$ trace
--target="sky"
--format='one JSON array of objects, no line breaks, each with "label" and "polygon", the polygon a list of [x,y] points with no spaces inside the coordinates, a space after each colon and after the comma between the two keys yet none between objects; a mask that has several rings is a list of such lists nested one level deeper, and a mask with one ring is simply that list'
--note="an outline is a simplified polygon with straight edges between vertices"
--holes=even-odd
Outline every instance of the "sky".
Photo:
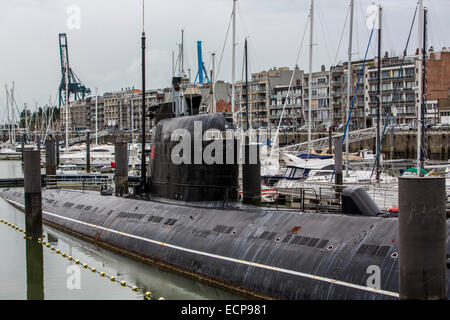
[{"label": "sky", "polygon": [[[58,33],[67,33],[70,67],[94,94],[97,87],[100,94],[128,87],[141,88],[141,60],[142,0],[0,0],[0,122],[6,116],[6,101],[5,84],[10,89],[14,80],[16,100],[20,110],[26,102],[30,109],[50,103],[56,104],[61,74]],[[185,62],[186,74],[191,68],[191,78],[197,74],[197,40],[202,40],[203,58],[207,69],[211,69],[211,54],[215,52],[215,63],[219,80],[231,81],[231,34],[230,22],[233,0],[145,0],[145,22],[144,27],[147,38],[146,65],[146,89],[163,88],[169,86],[172,73],[172,50],[177,58],[182,28],[184,32]],[[238,0],[236,23],[236,81],[242,80],[244,38],[248,38],[249,73],[262,71],[275,67],[293,67],[297,65],[304,70],[308,70],[309,35],[308,22],[310,0]],[[349,39],[349,27],[348,16],[350,0],[316,0],[314,9],[313,48],[313,71],[319,70],[321,65],[329,66],[347,60]],[[392,55],[400,55],[405,46],[416,4],[415,0],[378,0],[383,7],[382,49]],[[435,48],[450,47],[450,0],[428,0],[423,3],[429,10],[429,44]],[[363,59],[369,37],[370,31],[366,25],[367,9],[374,0],[355,0],[352,59]],[[418,32],[417,20],[412,33],[408,52],[412,54],[417,46]],[[376,55],[376,38],[374,35],[368,54],[369,58]]]}]

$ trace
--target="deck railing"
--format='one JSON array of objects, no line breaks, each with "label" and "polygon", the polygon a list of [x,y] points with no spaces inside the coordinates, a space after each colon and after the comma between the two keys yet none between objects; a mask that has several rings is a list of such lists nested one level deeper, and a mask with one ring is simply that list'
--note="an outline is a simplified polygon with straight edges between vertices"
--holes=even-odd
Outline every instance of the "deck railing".
[{"label": "deck railing", "polygon": [[92,190],[99,191],[103,185],[109,187],[112,185],[112,178],[106,175],[50,175],[46,177],[46,187],[49,189],[65,189],[88,190]]}]

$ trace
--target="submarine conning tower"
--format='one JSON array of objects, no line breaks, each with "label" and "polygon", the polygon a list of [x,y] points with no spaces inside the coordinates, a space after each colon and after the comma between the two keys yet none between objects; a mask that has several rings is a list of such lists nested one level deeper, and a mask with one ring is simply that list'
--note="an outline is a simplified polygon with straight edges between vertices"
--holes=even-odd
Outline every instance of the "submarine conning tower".
[{"label": "submarine conning tower", "polygon": [[234,125],[228,121],[223,113],[205,114],[198,114],[199,107],[195,105],[200,103],[196,96],[192,97],[186,95],[183,102],[187,104],[188,115],[177,116],[177,108],[174,102],[161,103],[156,109],[156,125],[152,128],[151,151],[147,180],[151,194],[160,197],[191,202],[198,201],[238,201],[238,176],[239,170],[237,158],[237,141],[233,133]]}]

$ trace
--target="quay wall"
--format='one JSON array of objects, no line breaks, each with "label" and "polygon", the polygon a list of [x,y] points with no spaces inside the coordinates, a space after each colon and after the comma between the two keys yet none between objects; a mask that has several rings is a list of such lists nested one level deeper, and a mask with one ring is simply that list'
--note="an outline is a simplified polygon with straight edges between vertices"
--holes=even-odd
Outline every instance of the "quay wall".
[{"label": "quay wall", "polygon": [[[426,147],[429,159],[447,161],[450,159],[450,131],[434,131],[426,133]],[[417,155],[417,145],[416,138],[417,132],[413,131],[398,131],[394,133],[393,142],[393,155],[392,159],[416,159]],[[362,149],[367,149],[375,151],[375,138],[356,142],[350,144],[350,152],[357,152]],[[382,152],[386,154],[386,158],[390,159],[391,144],[390,134],[388,131],[383,139],[382,148]],[[294,139],[295,143],[307,142],[307,132],[296,132],[294,135]],[[293,132],[280,135],[280,142],[283,143],[287,141],[293,141]],[[327,131],[313,134],[312,139],[326,138],[328,135]]]}]

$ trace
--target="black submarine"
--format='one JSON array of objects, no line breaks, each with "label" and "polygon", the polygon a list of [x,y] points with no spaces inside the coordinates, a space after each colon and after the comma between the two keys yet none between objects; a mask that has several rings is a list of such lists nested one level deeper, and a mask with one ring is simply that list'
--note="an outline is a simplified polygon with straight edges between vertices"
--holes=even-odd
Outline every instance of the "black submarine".
[{"label": "black submarine", "polygon": [[[201,135],[211,138],[202,140],[200,147],[204,149],[212,142],[229,143],[226,131],[234,127],[224,114],[198,114],[200,97],[193,95],[183,100],[175,97],[174,101],[150,107],[155,116],[155,125],[152,129],[151,153],[147,173],[148,192],[144,195],[127,197],[105,196],[93,191],[57,190],[42,189],[43,220],[48,224],[98,244],[204,281],[259,298],[282,299],[398,299],[399,266],[398,218],[381,214],[371,199],[363,197],[363,201],[348,199],[352,204],[344,208],[342,213],[314,213],[285,209],[276,210],[239,202],[238,182],[239,170],[236,139],[232,138],[233,161],[226,161],[227,154],[215,155],[223,160],[212,164],[196,161],[194,152],[188,153],[184,150],[176,155],[193,162],[174,164],[173,151],[182,139],[172,139],[180,128],[194,136],[196,127],[201,124]],[[24,190],[9,190],[0,194],[4,199],[19,209],[24,209]],[[381,273],[379,286],[372,285],[372,266],[378,266]],[[449,255],[450,222],[447,218],[446,249]],[[448,297],[450,285],[450,279],[447,274],[446,281]],[[198,148],[192,139],[188,143],[192,149]],[[175,80],[174,89],[179,85]]]}]

